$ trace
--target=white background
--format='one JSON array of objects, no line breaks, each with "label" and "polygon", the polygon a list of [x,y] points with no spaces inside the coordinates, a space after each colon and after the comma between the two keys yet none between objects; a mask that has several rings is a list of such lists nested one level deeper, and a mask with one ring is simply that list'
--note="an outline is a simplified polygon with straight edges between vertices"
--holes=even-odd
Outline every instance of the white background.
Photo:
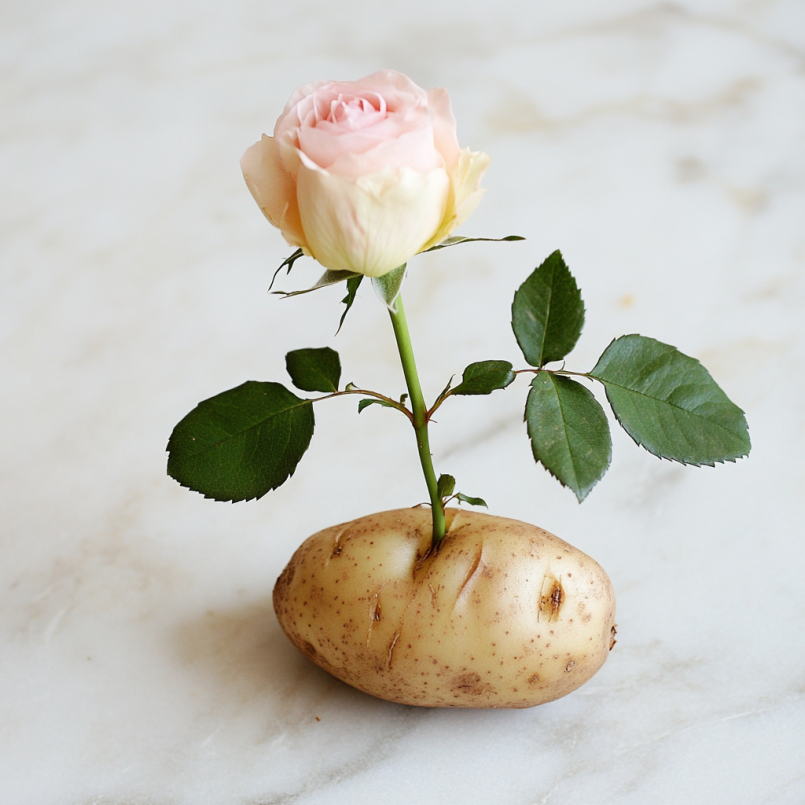
[{"label": "white background", "polygon": [[[11,805],[316,805],[688,803],[805,803],[805,602],[804,495],[805,5],[795,0],[684,2],[367,2],[6,0],[0,11],[2,294],[0,632],[0,803]],[[701,359],[748,417],[754,453],[737,463],[701,470],[658,461],[615,432],[613,467],[582,506],[532,461],[521,416],[527,381],[485,398],[451,400],[431,434],[437,471],[454,473],[462,491],[487,498],[491,512],[540,524],[593,556],[608,570],[618,595],[619,644],[597,677],[566,699],[527,711],[456,711],[409,708],[372,699],[329,677],[296,652],[280,632],[269,603],[273,582],[301,540],[325,526],[424,499],[412,434],[397,413],[374,406],[357,417],[354,397],[319,405],[313,444],[289,483],[257,502],[228,506],[188,492],[166,476],[164,447],[174,424],[200,400],[250,379],[283,381],[285,351],[329,344],[340,351],[346,379],[398,396],[404,389],[386,313],[366,288],[336,339],[341,287],[286,301],[266,293],[271,272],[291,250],[262,217],[239,175],[239,157],[275,120],[295,85],[322,78],[354,79],[384,67],[402,70],[424,87],[443,86],[451,92],[462,144],[492,155],[485,198],[462,235],[526,235],[526,243],[465,245],[414,260],[404,293],[427,397],[471,361],[496,358],[523,364],[508,324],[512,292],[547,254],[560,247],[583,289],[587,326],[567,368],[587,371],[612,337],[631,331],[653,336]],[[307,259],[281,287],[302,288],[319,273]]]}]

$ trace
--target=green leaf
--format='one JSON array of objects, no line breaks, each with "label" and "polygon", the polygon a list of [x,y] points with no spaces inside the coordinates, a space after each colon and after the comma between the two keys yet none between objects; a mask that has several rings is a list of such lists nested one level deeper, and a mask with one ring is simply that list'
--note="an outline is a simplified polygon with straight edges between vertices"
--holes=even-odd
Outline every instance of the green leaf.
[{"label": "green leaf", "polygon": [[287,270],[286,275],[289,274],[295,262],[305,254],[301,248],[295,251],[287,258],[283,261],[275,272],[269,287],[269,292],[272,289],[277,277],[283,268],[287,266]]},{"label": "green leaf", "polygon": [[336,334],[337,335],[343,324],[347,314],[354,303],[357,291],[363,279],[363,275],[357,275],[347,279],[347,295],[340,301],[347,306],[346,307],[341,316]]},{"label": "green leaf", "polygon": [[581,333],[584,322],[585,312],[579,289],[560,252],[556,250],[525,281],[515,294],[512,309],[512,326],[519,345],[526,359],[532,366],[541,367],[550,362],[563,359],[574,347]]},{"label": "green leaf", "polygon": [[534,458],[565,486],[571,487],[580,503],[605,473],[611,460],[611,439],[607,417],[592,393],[579,383],[562,376],[542,371],[532,381],[526,405],[525,416]]},{"label": "green leaf", "polygon": [[505,388],[515,380],[512,364],[506,361],[499,361],[493,360],[473,363],[465,368],[462,378],[462,382],[451,391],[453,395],[486,395],[495,390]]},{"label": "green leaf", "polygon": [[455,486],[455,478],[448,474],[441,474],[437,482],[437,493],[440,498],[448,497],[453,494]]},{"label": "green leaf", "polygon": [[435,251],[462,243],[471,242],[509,242],[526,240],[521,236],[512,235],[501,238],[472,238],[457,236],[450,237],[424,251],[423,253]]},{"label": "green leaf", "polygon": [[400,293],[401,289],[406,273],[407,263],[396,268],[379,277],[372,278],[373,287],[379,297],[390,310],[395,311],[394,304]]},{"label": "green leaf", "polygon": [[487,503],[481,498],[467,496],[462,493],[457,493],[456,498],[461,502],[468,503],[469,505],[478,506],[488,507]]},{"label": "green leaf", "polygon": [[328,269],[319,279],[314,285],[309,288],[297,291],[288,292],[280,291],[272,291],[273,294],[281,295],[285,298],[289,298],[304,294],[354,278],[363,276],[350,271],[333,271]]},{"label": "green leaf", "polygon": [[168,443],[168,474],[183,485],[212,499],[231,502],[260,498],[267,492],[280,486],[292,474],[309,445],[314,429],[313,402],[299,398],[279,383],[249,381],[202,402],[176,425]]},{"label": "green leaf", "polygon": [[306,391],[337,392],[341,373],[341,367],[338,353],[329,347],[294,350],[286,354],[286,368],[295,387]]},{"label": "green leaf", "polygon": [[705,368],[696,360],[681,353],[674,347],[640,335],[633,334],[620,337],[609,345],[590,374],[604,384],[608,399],[619,422],[636,443],[655,455],[687,464],[712,466],[716,462],[733,461],[748,454],[751,448],[744,412],[730,401]]},{"label": "green leaf", "polygon": [[358,406],[358,413],[360,414],[364,409],[373,404],[377,404],[384,407],[395,408],[395,406],[384,400],[377,399],[373,398],[374,399],[363,399],[359,401]]}]

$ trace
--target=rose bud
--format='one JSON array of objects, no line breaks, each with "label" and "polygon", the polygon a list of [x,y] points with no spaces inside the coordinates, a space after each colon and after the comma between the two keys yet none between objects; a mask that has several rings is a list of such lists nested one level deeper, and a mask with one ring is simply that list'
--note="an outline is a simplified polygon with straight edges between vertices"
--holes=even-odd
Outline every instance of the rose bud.
[{"label": "rose bud", "polygon": [[486,154],[459,148],[455,121],[447,92],[439,88],[426,92],[401,73],[385,69],[354,82],[321,81],[301,86],[293,94],[275,126],[273,138],[265,135],[244,154],[241,164],[247,186],[270,223],[279,228],[289,245],[301,248],[328,269],[348,271],[379,278],[450,235],[473,211],[483,193],[478,184],[490,160]]}]

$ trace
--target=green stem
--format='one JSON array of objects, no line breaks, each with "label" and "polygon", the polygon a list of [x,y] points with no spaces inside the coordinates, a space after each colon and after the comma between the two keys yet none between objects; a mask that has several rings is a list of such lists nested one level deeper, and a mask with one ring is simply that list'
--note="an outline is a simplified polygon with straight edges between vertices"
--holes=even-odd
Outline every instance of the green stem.
[{"label": "green stem", "polygon": [[429,445],[427,411],[420,384],[401,296],[398,296],[390,314],[411,404],[413,415],[412,423],[415,431],[419,456],[426,482],[431,503],[433,524],[432,547],[436,548],[446,532],[444,508],[438,492],[437,481]]}]

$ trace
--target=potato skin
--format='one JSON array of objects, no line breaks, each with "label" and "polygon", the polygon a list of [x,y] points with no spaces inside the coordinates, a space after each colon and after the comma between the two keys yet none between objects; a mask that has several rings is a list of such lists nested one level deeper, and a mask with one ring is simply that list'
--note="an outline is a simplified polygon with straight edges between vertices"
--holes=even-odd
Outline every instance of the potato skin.
[{"label": "potato skin", "polygon": [[448,508],[448,531],[437,552],[429,554],[431,518],[429,509],[401,509],[369,515],[319,532],[301,544],[274,587],[274,608],[283,631],[300,651],[325,670],[350,685],[379,698],[405,704],[430,707],[525,708],[557,699],[582,685],[603,665],[614,642],[615,598],[609,578],[594,560],[543,529],[520,521]]}]

